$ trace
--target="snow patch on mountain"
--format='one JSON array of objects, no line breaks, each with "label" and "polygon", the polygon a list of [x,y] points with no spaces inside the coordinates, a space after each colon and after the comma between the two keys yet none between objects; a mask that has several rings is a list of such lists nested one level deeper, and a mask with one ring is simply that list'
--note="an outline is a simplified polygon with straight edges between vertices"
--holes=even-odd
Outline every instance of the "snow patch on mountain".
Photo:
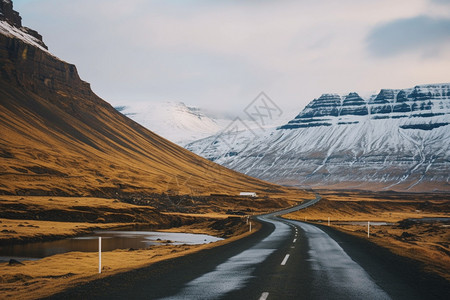
[{"label": "snow patch on mountain", "polygon": [[48,53],[48,50],[42,46],[42,42],[38,39],[35,37],[29,34],[20,28],[18,28],[9,24],[8,22],[0,20],[0,33],[6,36],[16,38],[21,40],[28,44],[29,44],[38,48]]},{"label": "snow patch on mountain", "polygon": [[182,102],[146,102],[144,103],[135,103],[115,107],[118,111],[150,130],[167,139],[180,145],[215,134],[223,128],[229,121],[222,119],[215,119],[207,115],[201,109],[191,106],[187,106]]}]

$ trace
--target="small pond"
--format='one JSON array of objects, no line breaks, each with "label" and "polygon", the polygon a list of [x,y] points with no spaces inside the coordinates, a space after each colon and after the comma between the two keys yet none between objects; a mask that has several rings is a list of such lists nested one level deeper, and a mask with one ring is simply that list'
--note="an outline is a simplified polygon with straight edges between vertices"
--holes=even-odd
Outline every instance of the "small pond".
[{"label": "small pond", "polygon": [[97,231],[92,234],[86,236],[76,237],[53,241],[0,246],[0,262],[8,261],[12,258],[19,260],[34,260],[57,254],[75,251],[86,252],[94,252],[98,251],[98,237],[102,236],[102,251],[111,251],[117,249],[137,249],[146,248],[153,245],[169,244],[176,245],[186,244],[190,245],[199,244],[204,244],[218,241],[223,239],[212,236],[203,234],[178,233],[168,232],[140,231]]}]

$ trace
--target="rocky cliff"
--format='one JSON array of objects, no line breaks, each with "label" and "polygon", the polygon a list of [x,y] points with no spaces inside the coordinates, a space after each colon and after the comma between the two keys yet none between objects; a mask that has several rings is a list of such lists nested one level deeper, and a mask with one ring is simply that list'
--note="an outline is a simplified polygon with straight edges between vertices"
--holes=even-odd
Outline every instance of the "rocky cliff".
[{"label": "rocky cliff", "polygon": [[31,40],[38,45],[44,49],[48,49],[43,40],[41,35],[36,31],[27,27],[22,27],[22,19],[18,12],[14,11],[12,1],[8,0],[0,0],[0,28],[4,33],[8,32],[10,36],[12,35],[21,36],[26,39],[27,38]]},{"label": "rocky cliff", "polygon": [[346,95],[325,94],[309,103],[299,115],[284,125],[255,139],[249,139],[251,143],[242,143],[243,137],[236,139],[240,143],[222,145],[220,138],[210,138],[190,144],[187,148],[223,165],[259,178],[283,184],[329,188],[352,188],[376,190],[385,189],[407,191],[450,191],[450,84],[430,84],[402,90],[384,89],[368,99],[364,99],[354,92]]},{"label": "rocky cliff", "polygon": [[[356,93],[351,93],[342,97],[335,94],[325,94],[314,100],[293,120],[278,129],[291,129],[321,126],[333,126],[337,121],[337,125],[344,125],[349,123],[356,124],[362,120],[369,119],[375,120],[386,119],[409,119],[406,123],[415,123],[419,129],[426,130],[448,125],[448,121],[438,122],[432,122],[436,119],[425,119],[428,118],[442,116],[448,114],[450,91],[449,85],[445,84],[439,85],[429,85],[417,86],[412,89],[401,90],[383,89],[377,95],[372,97],[367,101],[363,99]],[[404,125],[409,129],[416,128],[414,124]],[[415,122],[410,118],[418,118]],[[433,124],[428,124],[428,120]]]},{"label": "rocky cliff", "polygon": [[8,0],[1,0],[0,3],[0,19],[1,21],[5,21],[14,26],[18,28],[22,27],[21,18],[18,12],[13,10],[13,6],[12,1]]}]

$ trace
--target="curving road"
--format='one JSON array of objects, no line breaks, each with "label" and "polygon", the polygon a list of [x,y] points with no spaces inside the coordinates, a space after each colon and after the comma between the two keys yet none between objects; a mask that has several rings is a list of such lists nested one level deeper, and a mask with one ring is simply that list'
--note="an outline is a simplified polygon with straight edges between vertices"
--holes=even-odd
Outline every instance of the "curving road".
[{"label": "curving road", "polygon": [[407,299],[448,298],[448,284],[437,284],[432,280],[420,278],[423,274],[418,273],[411,277],[411,271],[420,272],[405,262],[382,249],[375,247],[363,240],[340,233],[328,228],[280,218],[279,215],[307,207],[319,201],[317,198],[296,207],[274,213],[256,217],[263,225],[261,230],[247,238],[226,245],[168,261],[158,263],[146,268],[95,281],[54,296],[55,299],[81,298],[96,299],[294,299]]}]

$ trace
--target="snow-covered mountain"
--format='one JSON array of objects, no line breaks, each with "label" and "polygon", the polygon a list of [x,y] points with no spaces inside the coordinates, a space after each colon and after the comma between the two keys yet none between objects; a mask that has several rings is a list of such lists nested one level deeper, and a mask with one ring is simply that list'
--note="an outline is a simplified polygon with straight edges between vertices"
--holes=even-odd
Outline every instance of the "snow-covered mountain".
[{"label": "snow-covered mountain", "polygon": [[248,133],[264,132],[271,128],[275,128],[283,124],[289,120],[285,115],[275,116],[265,119],[264,126],[251,119],[243,112],[236,116],[230,113],[226,114],[213,113],[197,107],[188,106],[182,102],[141,102],[115,106],[116,110],[127,116],[146,128],[175,143],[181,146],[185,146],[190,143],[204,138],[218,136],[223,132],[228,132],[231,128],[250,132]]},{"label": "snow-covered mountain", "polygon": [[354,92],[343,96],[332,94],[325,94],[309,103],[299,115],[284,125],[273,130],[262,132],[241,132],[231,139],[225,134],[218,137],[211,137],[188,144],[186,148],[209,159],[246,174],[277,183],[300,186],[307,186],[327,188],[352,188],[376,190],[438,191],[450,191],[450,84],[430,84],[402,90],[384,89],[374,96],[364,99]]},{"label": "snow-covered mountain", "polygon": [[115,108],[122,113],[148,129],[167,139],[181,145],[218,133],[229,120],[217,119],[208,116],[198,108],[194,107],[190,107],[181,102],[149,102],[147,103],[135,103],[123,106],[116,106]]}]

